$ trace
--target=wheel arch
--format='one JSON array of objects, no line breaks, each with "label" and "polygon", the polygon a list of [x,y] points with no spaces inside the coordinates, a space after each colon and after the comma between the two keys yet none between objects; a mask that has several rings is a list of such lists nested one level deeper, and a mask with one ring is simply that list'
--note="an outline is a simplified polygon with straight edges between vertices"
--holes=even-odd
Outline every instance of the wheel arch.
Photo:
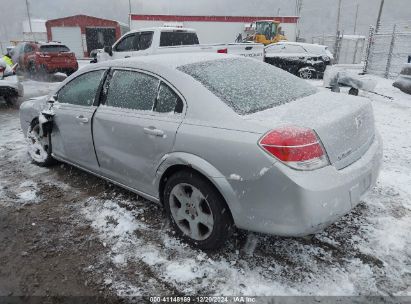
[{"label": "wheel arch", "polygon": [[163,196],[164,188],[168,178],[177,172],[184,170],[191,171],[198,174],[207,180],[218,192],[228,207],[230,214],[235,224],[236,222],[237,214],[240,214],[241,210],[240,205],[237,201],[237,198],[234,191],[228,181],[221,172],[205,160],[195,155],[184,153],[176,153],[165,156],[166,157],[158,168],[157,173],[158,178],[157,179],[156,189],[158,189],[159,199],[160,203],[163,204]]}]

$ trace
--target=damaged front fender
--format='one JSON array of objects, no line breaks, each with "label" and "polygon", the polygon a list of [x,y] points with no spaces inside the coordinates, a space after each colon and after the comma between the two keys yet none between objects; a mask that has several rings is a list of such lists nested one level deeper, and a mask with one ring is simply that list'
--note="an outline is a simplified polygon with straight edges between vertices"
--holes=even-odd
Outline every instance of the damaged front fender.
[{"label": "damaged front fender", "polygon": [[46,136],[52,133],[53,125],[53,119],[55,115],[55,114],[53,110],[53,105],[51,104],[48,109],[42,111],[38,117],[40,129],[40,136]]}]

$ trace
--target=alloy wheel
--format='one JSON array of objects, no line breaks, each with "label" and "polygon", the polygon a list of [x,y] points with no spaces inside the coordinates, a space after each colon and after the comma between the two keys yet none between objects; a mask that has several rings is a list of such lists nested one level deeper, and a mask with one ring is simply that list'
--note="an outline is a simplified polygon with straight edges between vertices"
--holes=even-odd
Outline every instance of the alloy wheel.
[{"label": "alloy wheel", "polygon": [[205,196],[201,192],[201,191],[192,185],[184,183],[176,184],[170,193],[169,200],[170,211],[175,222],[182,232],[194,240],[199,241],[205,240],[212,234],[214,226],[214,218],[209,204]]}]

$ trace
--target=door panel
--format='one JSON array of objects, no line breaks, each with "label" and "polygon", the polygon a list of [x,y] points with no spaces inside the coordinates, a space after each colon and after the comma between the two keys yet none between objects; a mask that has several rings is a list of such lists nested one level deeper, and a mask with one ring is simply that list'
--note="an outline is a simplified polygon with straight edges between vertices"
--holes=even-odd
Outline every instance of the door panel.
[{"label": "door panel", "polygon": [[97,109],[94,119],[94,128],[93,128],[96,153],[100,163],[101,171],[107,176],[128,186],[153,196],[159,195],[154,187],[155,174],[157,166],[164,155],[172,151],[177,130],[181,122],[181,117],[177,115],[174,117],[168,114],[155,114],[151,115],[141,114],[137,111],[104,106]]},{"label": "door panel", "polygon": [[54,103],[53,108],[55,115],[53,119],[52,146],[53,154],[83,167],[94,171],[98,170],[98,163],[94,149],[92,133],[92,119],[97,107],[96,97],[98,98],[101,87],[101,82],[105,77],[106,69],[87,72],[78,76],[61,88],[57,94],[57,101]]},{"label": "door panel", "polygon": [[152,196],[157,196],[158,192],[154,188],[154,181],[157,166],[164,155],[172,151],[177,130],[182,121],[182,110],[181,99],[168,87],[155,76],[132,70],[116,70],[112,72],[108,89],[105,99],[105,104],[97,109],[93,122],[93,135],[96,153],[99,160],[101,172],[108,177]]},{"label": "door panel", "polygon": [[55,103],[53,108],[55,113],[54,122],[54,128],[52,134],[52,144],[53,154],[59,157],[66,159],[71,162],[94,171],[98,169],[98,165],[94,149],[92,137],[92,118],[96,108],[95,106],[83,106],[68,104]]}]

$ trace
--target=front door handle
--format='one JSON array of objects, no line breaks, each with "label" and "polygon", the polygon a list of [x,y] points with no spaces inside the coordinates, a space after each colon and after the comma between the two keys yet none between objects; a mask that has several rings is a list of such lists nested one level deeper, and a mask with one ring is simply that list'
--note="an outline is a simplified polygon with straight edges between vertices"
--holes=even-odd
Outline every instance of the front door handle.
[{"label": "front door handle", "polygon": [[131,58],[131,56],[126,56],[123,58]]},{"label": "front door handle", "polygon": [[154,127],[145,127],[144,129],[144,133],[150,135],[158,136],[159,137],[163,137],[164,135],[164,131],[161,130]]},{"label": "front door handle", "polygon": [[82,115],[80,115],[75,118],[81,123],[88,123],[89,121],[90,120]]}]

